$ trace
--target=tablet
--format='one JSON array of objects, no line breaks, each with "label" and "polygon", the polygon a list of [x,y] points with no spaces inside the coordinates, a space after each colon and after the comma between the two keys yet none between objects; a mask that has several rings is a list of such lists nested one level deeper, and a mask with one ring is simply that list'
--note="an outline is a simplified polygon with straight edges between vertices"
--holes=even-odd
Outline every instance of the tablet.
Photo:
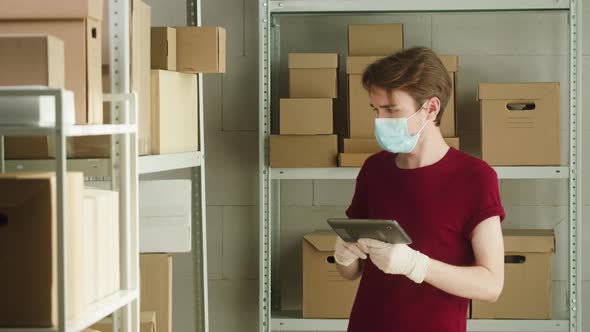
[{"label": "tablet", "polygon": [[327,221],[334,231],[346,242],[356,242],[361,238],[366,238],[373,239],[392,244],[408,244],[413,243],[411,239],[399,224],[395,220],[375,219],[357,219],[335,218],[329,218]]}]

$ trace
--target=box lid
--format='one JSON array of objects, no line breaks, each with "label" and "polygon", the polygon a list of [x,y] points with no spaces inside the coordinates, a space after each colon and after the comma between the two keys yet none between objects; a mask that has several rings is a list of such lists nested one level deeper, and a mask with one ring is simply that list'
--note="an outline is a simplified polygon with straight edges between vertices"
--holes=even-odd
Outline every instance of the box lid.
[{"label": "box lid", "polygon": [[503,230],[505,252],[539,253],[551,253],[555,252],[555,236],[553,230]]},{"label": "box lid", "polygon": [[346,59],[346,72],[349,74],[362,74],[367,66],[380,59],[384,56],[348,56]]},{"label": "box lid", "polygon": [[54,1],[40,0],[0,0],[0,20],[16,20],[43,19],[48,20],[71,19],[79,19],[92,18],[98,20],[102,20],[103,16],[103,0],[60,0],[57,5]]},{"label": "box lid", "polygon": [[301,69],[310,68],[338,68],[338,53],[288,53],[288,64],[289,68],[297,68]]},{"label": "box lid", "polygon": [[559,82],[531,82],[529,83],[523,82],[521,83],[479,83],[478,88],[478,100],[503,99],[543,99],[556,94],[559,94]]},{"label": "box lid", "polygon": [[439,55],[439,58],[444,65],[448,72],[456,72],[458,69],[458,56],[454,55]]},{"label": "box lid", "polygon": [[304,239],[319,251],[333,251],[335,244],[337,235],[334,231],[328,230],[318,230],[320,231],[315,231],[311,233],[304,235]]}]

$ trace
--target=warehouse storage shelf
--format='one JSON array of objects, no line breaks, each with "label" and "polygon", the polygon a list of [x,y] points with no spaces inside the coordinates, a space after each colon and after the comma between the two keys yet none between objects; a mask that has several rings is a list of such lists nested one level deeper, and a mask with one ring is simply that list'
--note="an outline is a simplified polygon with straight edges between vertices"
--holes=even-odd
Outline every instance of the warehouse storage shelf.
[{"label": "warehouse storage shelf", "polygon": [[[356,179],[360,169],[358,168],[270,168],[270,178],[273,180],[315,180]],[[535,167],[515,166],[513,167],[494,167],[499,179],[565,179],[569,178],[569,167],[551,167],[539,166]]]},{"label": "warehouse storage shelf", "polygon": [[[138,130],[136,125],[115,124],[106,124],[104,125],[80,125],[64,126],[62,129],[63,135],[67,137],[88,136],[110,135],[134,133]],[[9,136],[49,136],[55,134],[56,130],[60,130],[56,127],[44,127],[22,126],[0,126],[0,135]]]},{"label": "warehouse storage shelf", "polygon": [[[138,174],[146,174],[187,168],[200,167],[203,161],[201,152],[191,152],[157,155],[148,155],[138,157]],[[95,158],[93,159],[68,159],[67,164],[68,170],[72,171],[83,172],[86,177],[111,177],[111,162],[109,158]],[[42,171],[52,168],[55,160],[5,160],[5,169],[10,172],[19,171]]]},{"label": "warehouse storage shelf", "polygon": [[[568,331],[569,322],[566,320],[468,320],[467,325],[467,331],[474,332],[524,331],[535,332],[541,331],[548,332],[563,332]],[[311,330],[318,331],[346,331],[348,324],[348,319],[302,319],[302,311],[286,311],[282,312],[273,312],[272,316],[271,325],[271,330],[298,331],[307,331]]]},{"label": "warehouse storage shelf", "polygon": [[[121,290],[110,295],[90,305],[86,310],[87,314],[82,317],[68,321],[66,325],[66,331],[69,332],[80,331],[92,325],[113,312],[137,299],[138,295],[138,291]],[[58,331],[57,329],[53,328],[0,328],[0,332],[43,332]]]},{"label": "warehouse storage shelf", "polygon": [[569,43],[566,50],[569,73],[564,85],[569,86],[569,116],[568,163],[559,167],[531,166],[494,167],[500,179],[565,179],[569,186],[569,236],[567,246],[569,255],[568,276],[568,309],[567,320],[468,320],[468,331],[562,331],[581,332],[581,284],[580,280],[581,244],[578,240],[581,224],[581,210],[576,207],[581,200],[582,146],[581,123],[582,81],[579,77],[581,72],[582,36],[582,0],[525,0],[521,1],[499,0],[470,1],[464,0],[435,1],[431,0],[402,1],[396,0],[369,0],[360,2],[349,0],[259,0],[259,197],[260,201],[259,246],[259,331],[268,332],[276,330],[287,331],[346,331],[348,321],[344,319],[302,319],[302,311],[281,311],[281,280],[280,273],[281,223],[280,218],[281,180],[301,180],[356,179],[360,168],[271,168],[269,158],[271,127],[276,123],[271,120],[271,105],[277,102],[279,85],[275,80],[277,71],[281,68],[280,17],[295,16],[374,14],[414,12],[472,12],[547,11],[562,12],[567,15]]}]

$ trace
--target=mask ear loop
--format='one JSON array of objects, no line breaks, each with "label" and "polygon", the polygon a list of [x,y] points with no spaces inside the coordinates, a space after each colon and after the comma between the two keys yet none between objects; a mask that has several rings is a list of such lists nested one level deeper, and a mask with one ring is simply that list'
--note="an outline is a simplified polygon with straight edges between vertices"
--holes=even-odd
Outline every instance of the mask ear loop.
[{"label": "mask ear loop", "polygon": [[[428,99],[416,112],[406,119],[408,119],[408,120],[413,117],[421,111],[424,107],[428,101]],[[418,131],[419,132],[415,132],[417,133],[411,136],[414,136],[419,135],[426,126],[428,122],[428,120],[426,120],[423,125]]]}]

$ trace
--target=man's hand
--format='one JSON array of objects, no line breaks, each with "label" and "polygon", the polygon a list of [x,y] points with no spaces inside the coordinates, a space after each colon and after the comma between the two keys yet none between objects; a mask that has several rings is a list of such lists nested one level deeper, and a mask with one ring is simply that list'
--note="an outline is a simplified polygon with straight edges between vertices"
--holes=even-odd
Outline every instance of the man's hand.
[{"label": "man's hand", "polygon": [[336,241],[335,248],[335,252],[334,257],[337,263],[344,266],[350,266],[354,262],[359,259],[366,259],[367,257],[366,253],[367,249],[363,248],[365,252],[361,249],[363,247],[356,244],[358,243],[348,243],[343,240],[338,236]]},{"label": "man's hand", "polygon": [[359,246],[366,247],[369,255],[373,263],[382,271],[389,274],[405,275],[416,283],[421,283],[424,281],[430,260],[429,257],[415,250],[404,244],[396,244],[394,245],[371,239],[360,239],[358,242]]}]

